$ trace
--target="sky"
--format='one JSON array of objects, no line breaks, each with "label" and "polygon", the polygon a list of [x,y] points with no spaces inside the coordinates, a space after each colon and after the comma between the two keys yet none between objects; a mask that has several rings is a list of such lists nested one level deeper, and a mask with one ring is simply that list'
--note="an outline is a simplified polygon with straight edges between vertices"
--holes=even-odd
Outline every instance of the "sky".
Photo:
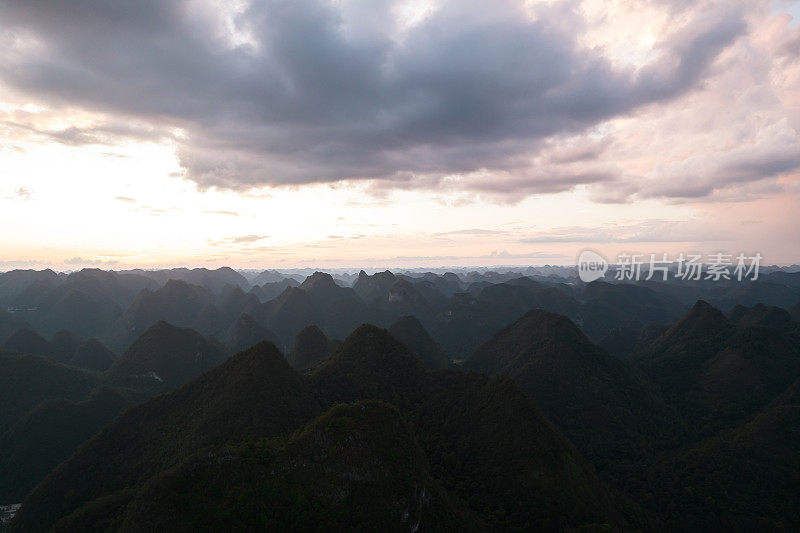
[{"label": "sky", "polygon": [[0,9],[0,270],[53,267],[57,269],[191,266],[247,268],[376,268],[572,264],[583,249],[594,249],[612,261],[619,253],[761,253],[766,264],[800,264],[800,0],[491,0],[174,0],[77,0],[73,2],[4,0]]}]

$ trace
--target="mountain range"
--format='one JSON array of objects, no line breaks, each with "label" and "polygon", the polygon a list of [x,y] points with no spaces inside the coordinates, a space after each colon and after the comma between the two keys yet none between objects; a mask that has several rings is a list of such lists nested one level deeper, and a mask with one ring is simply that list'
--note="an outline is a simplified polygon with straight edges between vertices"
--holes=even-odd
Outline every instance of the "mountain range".
[{"label": "mountain range", "polygon": [[505,530],[778,531],[800,529],[800,442],[798,438],[800,339],[798,276],[779,270],[745,286],[667,282],[587,283],[519,272],[454,274],[379,272],[348,277],[315,272],[301,282],[274,271],[245,276],[229,269],[112,272],[89,269],[67,275],[48,271],[16,271],[0,275],[0,405],[0,504],[23,502],[11,530],[189,530],[217,527],[299,529],[322,523],[345,530],[362,523],[389,530]]}]

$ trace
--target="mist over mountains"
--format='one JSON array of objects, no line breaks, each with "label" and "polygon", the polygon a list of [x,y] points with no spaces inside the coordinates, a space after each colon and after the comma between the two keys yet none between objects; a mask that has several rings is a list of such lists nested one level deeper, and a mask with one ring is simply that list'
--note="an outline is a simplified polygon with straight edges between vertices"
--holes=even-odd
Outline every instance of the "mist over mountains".
[{"label": "mist over mountains", "polygon": [[368,523],[381,530],[620,530],[643,531],[792,530],[800,527],[800,452],[797,384],[800,379],[800,273],[784,269],[766,270],[758,280],[743,282],[580,282],[573,268],[530,268],[509,271],[329,273],[238,272],[230,268],[117,271],[11,271],[0,277],[0,505],[22,504],[14,519],[1,527],[14,531],[254,529],[306,530],[314,523],[349,530]]}]

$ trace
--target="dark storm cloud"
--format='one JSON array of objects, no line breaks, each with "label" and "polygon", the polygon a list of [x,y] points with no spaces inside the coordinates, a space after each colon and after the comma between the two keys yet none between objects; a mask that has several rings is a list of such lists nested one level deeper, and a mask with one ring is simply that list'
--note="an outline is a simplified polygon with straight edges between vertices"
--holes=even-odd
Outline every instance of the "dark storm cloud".
[{"label": "dark storm cloud", "polygon": [[[390,1],[329,3],[321,0],[257,0],[226,23],[219,13],[190,1],[120,0],[43,1],[7,0],[0,5],[0,78],[4,83],[57,106],[75,106],[112,115],[114,125],[128,119],[150,123],[154,130],[133,129],[134,134],[174,138],[186,177],[204,186],[243,188],[252,185],[279,185],[357,179],[383,179],[389,187],[405,184],[437,186],[443,176],[481,171],[499,172],[502,178],[470,179],[461,186],[481,192],[510,196],[568,190],[577,185],[618,179],[614,172],[540,169],[529,159],[551,135],[581,132],[606,119],[631,112],[644,105],[670,100],[699,85],[717,55],[746,29],[736,9],[710,11],[696,18],[658,46],[658,58],[638,69],[613,67],[600,52],[578,46],[581,19],[565,5],[540,9],[533,21],[516,2],[445,1],[423,22],[404,33],[395,31]],[[98,132],[71,129],[47,133],[69,143],[92,142]],[[592,151],[563,156],[567,162],[593,158]],[[229,25],[239,28],[238,40],[230,38]],[[113,123],[101,133],[114,132]]]}]

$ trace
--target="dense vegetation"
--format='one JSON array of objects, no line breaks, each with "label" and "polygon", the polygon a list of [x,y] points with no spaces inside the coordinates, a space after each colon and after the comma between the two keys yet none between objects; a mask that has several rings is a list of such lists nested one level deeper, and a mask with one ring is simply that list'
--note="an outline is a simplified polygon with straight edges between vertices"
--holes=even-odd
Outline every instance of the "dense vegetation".
[{"label": "dense vegetation", "polygon": [[107,387],[102,387],[92,392],[87,400],[79,402],[63,399],[55,399],[44,401],[11,426],[0,438],[0,449],[3,453],[0,457],[0,501],[19,501],[52,470],[67,458],[82,443],[95,434],[106,424],[120,414],[122,410],[130,404],[131,400],[115,390]]},{"label": "dense vegetation", "polygon": [[[320,402],[331,406],[344,400],[390,399],[414,429],[421,447],[431,462],[431,471],[451,494],[450,498],[496,528],[542,527],[550,529],[594,523],[623,523],[607,491],[568,441],[542,416],[531,400],[511,380],[492,380],[481,375],[456,372],[433,373],[426,370],[419,359],[384,330],[364,325],[348,337],[338,351],[306,379],[295,373],[272,345],[263,343],[237,356],[174,392],[133,408],[80,448],[75,455],[56,469],[25,501],[15,526],[31,531],[46,529],[77,510],[79,515],[103,521],[117,519],[91,511],[127,487],[144,485],[162,470],[173,468],[183,459],[206,446],[227,444],[235,448],[248,440],[285,434],[310,420],[322,410]],[[389,497],[390,486],[372,494],[372,508],[381,508],[376,502]],[[247,511],[246,503],[260,494],[244,498],[243,508],[233,506],[233,516]],[[118,519],[129,504],[110,508]]]},{"label": "dense vegetation", "polygon": [[800,529],[800,315],[800,275],[777,271],[750,283],[577,283],[552,275],[515,273],[421,274],[384,272],[346,277],[318,273],[295,280],[271,271],[250,279],[230,269],[116,272],[89,269],[68,275],[26,270],[0,275],[0,317],[0,505],[25,501],[13,526],[17,530],[296,529],[320,528],[402,530],[560,530],[779,531]]},{"label": "dense vegetation", "polygon": [[379,402],[367,401],[349,405],[337,405],[287,438],[248,442],[236,448],[224,447],[199,453],[177,467],[153,478],[139,490],[121,518],[121,531],[273,530],[312,531],[352,529],[359,524],[375,531],[451,530],[468,531],[477,529],[477,522],[458,502],[453,500],[430,473],[425,456],[408,425],[395,408]]},{"label": "dense vegetation", "polygon": [[602,470],[617,468],[659,451],[677,438],[682,428],[678,419],[661,398],[656,389],[633,367],[596,346],[566,317],[540,310],[532,310],[512,324],[501,330],[474,353],[464,364],[465,368],[487,373],[512,376],[527,391],[553,422],[565,432],[587,458]]}]

